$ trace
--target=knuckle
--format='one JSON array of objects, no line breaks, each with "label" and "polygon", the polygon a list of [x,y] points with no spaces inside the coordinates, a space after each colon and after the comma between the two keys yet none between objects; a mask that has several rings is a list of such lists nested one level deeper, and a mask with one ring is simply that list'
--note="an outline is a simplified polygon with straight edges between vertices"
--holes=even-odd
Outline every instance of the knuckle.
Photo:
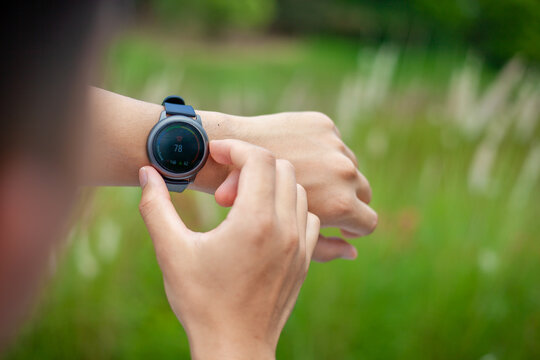
[{"label": "knuckle", "polygon": [[333,213],[340,217],[348,215],[352,212],[353,208],[352,199],[348,196],[341,196],[336,198],[332,205],[332,213]]},{"label": "knuckle", "polygon": [[358,170],[354,163],[348,158],[344,157],[343,157],[338,161],[336,161],[338,172],[342,178],[349,180],[353,180],[357,178],[358,176]]},{"label": "knuckle", "polygon": [[286,232],[285,239],[287,244],[291,244],[294,245],[298,243],[298,240],[299,236],[297,231],[294,231],[292,227],[291,227],[287,233]]},{"label": "knuckle", "polygon": [[333,132],[336,134],[339,139],[341,139],[341,132],[338,127],[334,124],[332,128]]},{"label": "knuckle", "polygon": [[299,243],[299,233],[297,224],[296,219],[284,219],[279,222],[279,228],[277,229],[277,233],[280,239],[281,249],[284,254],[290,254],[296,251],[298,247]]},{"label": "knuckle", "polygon": [[343,140],[335,134],[333,134],[333,133],[329,135],[327,140],[326,141],[330,146],[333,149],[337,150],[340,154],[344,154],[346,152],[346,148],[347,148]]},{"label": "knuckle", "polygon": [[368,234],[372,233],[376,228],[378,224],[378,214],[376,213],[374,213],[374,217],[373,215],[367,225],[367,228]]},{"label": "knuckle", "polygon": [[284,240],[285,240],[283,248],[284,253],[288,254],[292,254],[297,252],[299,249],[299,236],[298,232],[293,232],[291,231],[286,235]]},{"label": "knuckle", "polygon": [[298,241],[298,237],[299,235],[297,223],[296,218],[294,219],[285,219],[281,222],[280,227],[281,225],[281,231],[280,231],[283,235],[284,240],[288,243],[294,243]]},{"label": "knuckle", "polygon": [[316,122],[325,127],[332,129],[336,126],[335,125],[331,118],[322,112],[313,111],[311,112],[306,112],[307,116],[314,120]]},{"label": "knuckle", "polygon": [[352,158],[351,160],[356,169],[360,168],[359,167],[358,159],[354,153],[352,154]]},{"label": "knuckle", "polygon": [[268,150],[263,148],[259,148],[256,153],[257,161],[260,161],[270,165],[275,166],[276,162],[276,158],[274,154]]},{"label": "knuckle", "polygon": [[370,183],[366,183],[365,190],[366,196],[365,194],[366,199],[365,199],[367,204],[368,204],[372,201],[373,195],[372,190],[369,184]]},{"label": "knuckle", "polygon": [[359,188],[360,193],[359,197],[364,203],[368,204],[371,202],[372,198],[372,189],[368,180],[363,174],[359,173],[359,178],[360,183]]},{"label": "knuckle", "polygon": [[347,148],[344,142],[340,140],[337,140],[335,146],[336,148],[339,152],[344,153],[347,151]]}]

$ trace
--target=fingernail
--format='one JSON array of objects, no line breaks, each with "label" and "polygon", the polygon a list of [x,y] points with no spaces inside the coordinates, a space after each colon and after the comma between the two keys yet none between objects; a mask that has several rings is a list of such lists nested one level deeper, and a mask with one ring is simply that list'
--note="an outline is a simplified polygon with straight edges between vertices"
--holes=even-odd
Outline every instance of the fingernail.
[{"label": "fingernail", "polygon": [[146,186],[148,179],[148,177],[146,169],[143,167],[139,169],[139,180],[141,188],[143,188]]}]

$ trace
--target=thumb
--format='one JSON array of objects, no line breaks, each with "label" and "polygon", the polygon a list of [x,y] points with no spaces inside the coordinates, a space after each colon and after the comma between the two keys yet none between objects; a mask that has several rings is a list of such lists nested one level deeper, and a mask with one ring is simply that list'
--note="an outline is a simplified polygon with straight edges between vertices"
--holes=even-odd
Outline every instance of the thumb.
[{"label": "thumb", "polygon": [[340,258],[344,259],[353,260],[357,257],[357,251],[354,246],[350,244],[346,241],[340,238],[336,237],[325,237],[319,234],[319,238],[313,254],[312,260],[319,262],[327,262],[336,259]]},{"label": "thumb", "polygon": [[160,174],[152,166],[144,166],[139,171],[139,179],[142,189],[142,197],[139,205],[139,209],[153,242],[158,258],[167,254],[174,253],[173,248],[182,243],[189,231],[178,215],[172,203],[168,190],[164,181]]}]

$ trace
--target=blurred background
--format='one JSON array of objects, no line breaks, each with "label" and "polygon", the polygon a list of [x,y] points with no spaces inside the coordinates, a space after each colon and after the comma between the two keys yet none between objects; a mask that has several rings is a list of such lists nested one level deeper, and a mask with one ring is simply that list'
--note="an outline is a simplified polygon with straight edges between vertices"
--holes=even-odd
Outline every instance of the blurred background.
[{"label": "blurred background", "polygon": [[[353,241],[359,252],[358,260],[313,264],[295,309],[283,333],[277,352],[280,359],[540,359],[540,70],[540,3],[536,0],[392,0],[376,1],[354,0],[182,0],[140,0],[132,6],[132,19],[110,46],[103,60],[103,88],[156,103],[169,93],[179,93],[197,108],[243,115],[299,110],[319,110],[331,116],[358,157],[361,171],[370,179],[374,195],[372,205],[379,213],[380,224],[374,235]],[[188,358],[189,350],[185,334],[167,304],[153,249],[137,209],[140,192],[138,188],[106,188],[88,191],[71,234],[51,263],[51,279],[16,343],[6,355],[6,359],[45,359]],[[179,212],[190,226],[203,231],[215,227],[226,214],[209,195],[189,192],[174,197]]]}]

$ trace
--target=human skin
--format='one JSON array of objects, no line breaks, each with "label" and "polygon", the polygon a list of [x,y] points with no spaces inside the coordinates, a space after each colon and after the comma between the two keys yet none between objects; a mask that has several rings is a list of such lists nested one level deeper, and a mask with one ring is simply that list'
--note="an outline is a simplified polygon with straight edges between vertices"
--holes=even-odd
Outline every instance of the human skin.
[{"label": "human skin", "polygon": [[210,143],[210,152],[214,162],[238,169],[236,200],[226,219],[216,228],[204,234],[189,230],[176,213],[163,179],[153,167],[147,166],[140,169],[139,176],[143,190],[139,208],[152,239],[159,265],[162,271],[167,298],[175,314],[184,327],[188,336],[193,359],[274,359],[279,336],[292,310],[307,272],[319,232],[319,219],[308,211],[306,192],[296,181],[294,168],[289,161],[275,158],[268,150],[237,140],[215,140]]},{"label": "human skin", "polygon": [[[197,110],[210,140],[225,139],[238,139],[266,148],[279,158],[289,160],[295,167],[297,180],[307,191],[309,210],[320,218],[322,227],[339,227],[344,238],[354,238],[370,234],[377,225],[377,214],[368,205],[371,199],[371,189],[365,176],[358,170],[356,157],[342,140],[332,120],[325,115],[317,112],[296,112],[248,117],[235,116],[216,112]],[[163,108],[163,106],[134,99],[97,88],[90,88],[89,112],[91,125],[87,155],[89,164],[83,177],[87,185],[136,185],[138,168],[150,164],[146,152],[146,143],[149,132],[156,123]],[[221,164],[210,158],[189,188],[214,194],[217,202],[223,206],[232,206],[239,174],[233,167]],[[328,238],[320,236],[313,258],[319,261],[328,261],[336,258],[355,259],[357,254],[356,249],[342,238]],[[227,177],[227,183],[216,192]]]}]

